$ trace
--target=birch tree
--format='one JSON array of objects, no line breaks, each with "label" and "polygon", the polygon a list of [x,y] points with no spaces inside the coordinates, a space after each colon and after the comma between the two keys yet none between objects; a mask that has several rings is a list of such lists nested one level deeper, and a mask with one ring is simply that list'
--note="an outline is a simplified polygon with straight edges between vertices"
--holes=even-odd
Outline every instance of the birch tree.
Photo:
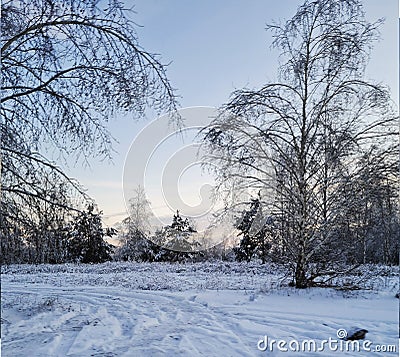
[{"label": "birch tree", "polygon": [[278,79],[275,83],[268,83],[258,90],[243,89],[234,92],[229,101],[221,109],[220,114],[203,133],[222,188],[229,178],[234,179],[237,187],[255,189],[274,192],[273,196],[262,194],[269,199],[270,211],[281,217],[284,245],[291,263],[296,287],[303,288],[311,285],[316,277],[310,266],[321,252],[331,246],[333,228],[341,216],[340,204],[342,192],[338,189],[339,184],[352,169],[352,163],[372,142],[387,148],[391,147],[390,138],[397,140],[398,131],[396,114],[392,107],[390,96],[386,87],[364,79],[364,73],[374,41],[378,39],[381,20],[371,23],[367,21],[360,1],[356,0],[307,0],[298,9],[293,18],[281,24],[273,24],[266,27],[274,36],[273,46],[281,51]]},{"label": "birch tree", "polygon": [[122,244],[118,249],[116,253],[115,258],[119,260],[146,261],[152,261],[157,250],[154,243],[150,240],[151,232],[151,222],[152,214],[149,201],[147,198],[143,187],[139,185],[134,191],[132,196],[129,200],[129,205],[128,210],[129,216],[123,220],[122,225],[123,229],[120,233],[120,240]]},{"label": "birch tree", "polygon": [[12,208],[20,207],[21,211],[33,209],[32,201],[73,208],[51,199],[44,189],[42,183],[43,176],[54,175],[68,183],[69,189],[85,198],[84,192],[77,182],[68,177],[48,153],[65,163],[65,157],[86,160],[91,156],[106,158],[111,156],[113,140],[107,129],[107,121],[118,112],[130,112],[137,118],[149,107],[162,111],[174,111],[176,104],[174,91],[167,79],[166,68],[161,62],[159,56],[147,51],[140,46],[132,17],[133,12],[125,9],[122,2],[115,0],[101,2],[89,0],[6,0],[1,2],[1,64],[2,88],[0,113],[1,185],[1,219],[6,220],[11,215],[19,218],[23,213],[13,214]]}]

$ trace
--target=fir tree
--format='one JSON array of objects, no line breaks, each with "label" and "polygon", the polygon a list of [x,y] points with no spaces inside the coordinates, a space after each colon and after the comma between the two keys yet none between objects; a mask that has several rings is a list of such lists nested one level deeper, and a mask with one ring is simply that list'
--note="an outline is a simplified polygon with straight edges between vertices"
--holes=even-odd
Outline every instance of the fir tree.
[{"label": "fir tree", "polygon": [[112,228],[103,229],[101,219],[101,212],[97,213],[94,212],[94,206],[90,205],[87,210],[80,213],[78,215],[72,223],[71,232],[71,237],[69,247],[69,256],[72,261],[83,263],[99,263],[111,260],[112,246],[103,239],[106,237],[111,237],[116,234],[116,231]]},{"label": "fir tree", "polygon": [[196,249],[200,244],[196,241],[192,241],[190,238],[196,231],[188,218],[182,218],[177,209],[177,213],[173,216],[173,220],[171,224],[162,228],[157,234],[159,242],[163,247],[159,253],[158,260],[177,261],[181,262],[185,260],[190,259],[199,254]]},{"label": "fir tree", "polygon": [[263,263],[265,263],[267,252],[271,248],[271,244],[267,242],[268,224],[273,222],[268,222],[263,216],[260,196],[251,200],[249,209],[244,211],[241,217],[237,220],[235,228],[240,231],[239,236],[242,236],[239,247],[234,248],[235,256],[238,261],[245,261],[249,262],[253,257],[259,256],[262,260]]}]

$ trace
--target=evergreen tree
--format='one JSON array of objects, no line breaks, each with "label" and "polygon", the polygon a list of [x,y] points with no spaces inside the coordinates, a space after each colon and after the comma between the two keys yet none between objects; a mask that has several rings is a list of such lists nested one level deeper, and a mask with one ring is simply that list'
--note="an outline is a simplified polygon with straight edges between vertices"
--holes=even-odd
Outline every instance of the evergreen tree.
[{"label": "evergreen tree", "polygon": [[265,264],[267,253],[271,247],[271,243],[267,242],[268,226],[267,220],[263,216],[260,196],[257,198],[251,200],[249,209],[244,211],[236,223],[235,228],[241,232],[238,234],[243,236],[238,247],[234,248],[236,260],[249,262],[254,257],[260,257]]},{"label": "evergreen tree", "polygon": [[71,237],[69,247],[69,256],[72,261],[83,263],[99,263],[111,260],[112,246],[103,239],[106,237],[111,237],[116,234],[115,229],[111,228],[104,229],[102,226],[101,217],[101,212],[97,213],[94,212],[94,206],[90,205],[87,210],[80,213],[78,215],[72,223],[70,233]]},{"label": "evergreen tree", "polygon": [[196,251],[196,248],[200,246],[199,242],[191,240],[191,237],[196,231],[191,222],[186,218],[182,218],[177,209],[177,213],[173,216],[173,220],[171,224],[162,228],[162,229],[156,232],[156,237],[155,241],[162,247],[157,256],[157,260],[170,261],[177,261],[181,262],[185,260],[192,259],[201,253]]}]

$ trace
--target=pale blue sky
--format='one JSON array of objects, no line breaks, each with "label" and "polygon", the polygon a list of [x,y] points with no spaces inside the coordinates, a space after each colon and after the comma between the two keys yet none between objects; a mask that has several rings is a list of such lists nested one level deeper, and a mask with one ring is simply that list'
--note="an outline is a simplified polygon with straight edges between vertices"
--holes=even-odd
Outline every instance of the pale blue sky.
[{"label": "pale blue sky", "polygon": [[[140,43],[146,50],[161,54],[163,63],[173,62],[168,67],[169,79],[181,97],[180,101],[181,107],[198,106],[219,106],[226,101],[230,93],[235,89],[243,87],[257,88],[262,84],[275,79],[278,60],[278,53],[270,49],[271,38],[264,25],[274,20],[282,20],[292,17],[302,1],[292,0],[201,0],[126,0],[127,7],[133,6],[137,13],[133,15],[133,20],[144,27],[137,29]],[[114,215],[125,211],[122,187],[122,173],[125,156],[133,139],[140,130],[154,118],[152,114],[136,123],[129,114],[124,117],[120,116],[111,120],[109,127],[112,134],[119,142],[114,145],[116,152],[113,163],[90,159],[90,168],[70,168],[71,175],[79,179],[104,212],[105,216],[114,216],[105,222],[111,223],[124,217]],[[398,103],[398,43],[398,0],[364,0],[367,19],[373,20],[383,17],[387,19],[381,30],[382,40],[376,44],[366,76],[387,84],[391,87],[393,97]]]}]

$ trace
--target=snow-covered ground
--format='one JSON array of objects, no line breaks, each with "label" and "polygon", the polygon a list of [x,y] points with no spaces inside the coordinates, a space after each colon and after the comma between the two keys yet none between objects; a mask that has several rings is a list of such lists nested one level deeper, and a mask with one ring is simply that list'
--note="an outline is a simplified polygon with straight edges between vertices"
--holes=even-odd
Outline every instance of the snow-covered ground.
[{"label": "snow-covered ground", "polygon": [[[371,277],[367,285],[371,290],[351,291],[339,291],[332,289],[307,289],[301,291],[281,286],[283,270],[278,266],[268,265],[223,263],[165,264],[106,263],[101,265],[15,266],[2,266],[1,287],[1,318],[2,356],[177,356],[305,356],[309,355],[338,356],[398,356],[398,300],[394,296],[399,289],[397,268],[389,269],[381,276]],[[355,326],[369,330],[365,340],[360,343],[360,352],[346,351],[346,343],[337,337],[337,330],[344,329],[348,331]],[[313,340],[319,349],[323,340],[328,340],[324,344],[324,351],[312,352],[299,351],[302,345],[313,350]],[[376,352],[380,348],[387,349],[389,345],[395,345],[396,352]],[[348,346],[350,350],[358,346]]]}]

